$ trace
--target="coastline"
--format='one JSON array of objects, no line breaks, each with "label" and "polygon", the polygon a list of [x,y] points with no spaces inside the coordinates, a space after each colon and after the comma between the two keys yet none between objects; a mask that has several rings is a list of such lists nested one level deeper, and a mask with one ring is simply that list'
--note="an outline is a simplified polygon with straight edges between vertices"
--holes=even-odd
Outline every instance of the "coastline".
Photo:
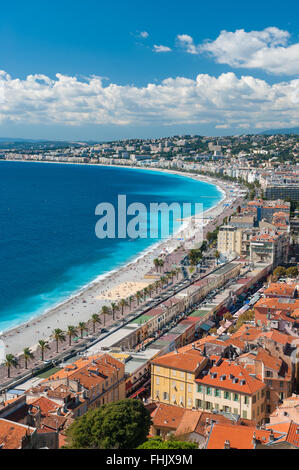
[{"label": "coastline", "polygon": [[[55,327],[64,330],[71,324],[76,324],[80,321],[88,321],[93,313],[98,313],[103,305],[110,305],[109,301],[97,298],[120,284],[129,282],[138,283],[150,270],[153,266],[153,259],[159,256],[164,248],[171,252],[181,243],[176,239],[182,230],[190,230],[190,220],[184,220],[175,233],[167,239],[159,241],[136,254],[134,258],[112,270],[100,275],[76,291],[69,297],[28,321],[3,331],[0,337],[5,346],[5,353],[17,354],[25,347],[34,347],[40,339],[47,340]],[[219,189],[223,197],[216,205],[203,212],[204,219],[213,218],[222,212],[223,204],[232,196],[227,188],[220,186],[219,182],[211,178],[172,170],[156,168],[144,168],[119,165],[102,165],[90,164],[96,166],[110,166],[169,173],[213,184]],[[40,162],[44,163],[58,163],[56,162]],[[120,299],[111,299],[112,302]]]}]

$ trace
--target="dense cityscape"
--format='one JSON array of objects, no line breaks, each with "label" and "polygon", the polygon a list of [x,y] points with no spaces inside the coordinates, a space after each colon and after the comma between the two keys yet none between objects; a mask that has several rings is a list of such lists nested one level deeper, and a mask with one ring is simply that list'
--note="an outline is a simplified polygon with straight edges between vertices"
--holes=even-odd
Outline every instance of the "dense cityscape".
[{"label": "dense cityscape", "polygon": [[[205,220],[202,242],[198,243],[193,233],[173,250],[160,250],[144,278],[147,282],[142,289],[121,298],[111,287],[112,299],[87,321],[63,330],[55,328],[49,338],[40,340],[34,349],[29,345],[22,351],[9,351],[0,370],[0,445],[9,449],[42,448],[163,449],[294,449],[299,447],[298,386],[299,380],[298,265],[299,135],[250,135],[216,138],[185,135],[162,139],[131,140],[103,143],[2,142],[0,151],[2,160],[12,160],[75,163],[99,165],[119,165],[173,171],[215,182],[226,193],[226,198]],[[94,422],[102,422],[102,428],[92,432]],[[134,432],[129,430],[134,421]]]}]

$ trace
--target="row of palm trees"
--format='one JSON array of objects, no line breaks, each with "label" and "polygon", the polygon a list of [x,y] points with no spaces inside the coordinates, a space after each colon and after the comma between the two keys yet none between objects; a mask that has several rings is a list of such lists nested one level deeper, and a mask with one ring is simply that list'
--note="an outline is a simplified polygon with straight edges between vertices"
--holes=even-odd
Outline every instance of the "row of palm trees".
[{"label": "row of palm trees", "polygon": [[[103,306],[101,310],[100,314],[93,314],[90,320],[92,324],[93,333],[95,333],[96,325],[98,324],[102,324],[102,316],[103,318],[103,327],[106,323],[106,316],[111,314],[114,322],[115,319],[115,313],[120,311],[122,316],[124,315],[124,311],[127,305],[131,311],[133,302],[136,301],[138,305],[154,292],[157,294],[159,289],[163,289],[169,280],[173,281],[174,277],[178,278],[178,275],[181,269],[177,268],[162,276],[152,284],[130,296],[126,299],[122,299],[117,303],[112,302],[110,306]],[[59,328],[54,329],[52,333],[52,337],[56,342],[56,353],[59,353],[59,343],[64,342],[67,335],[69,339],[69,346],[71,346],[72,338],[76,336],[80,332],[81,339],[83,339],[84,332],[88,330],[88,324],[85,322],[79,322],[77,327],[72,325],[68,326],[66,332]],[[8,372],[8,378],[10,378],[10,372],[12,367],[18,367],[20,360],[12,354],[7,354],[4,364],[7,368]],[[50,349],[49,342],[42,339],[38,341],[38,347],[41,353],[41,360],[44,361],[46,351]],[[28,362],[30,359],[34,359],[34,354],[27,346],[23,351],[24,365],[26,370],[28,367]],[[164,263],[163,260],[156,260],[158,261],[162,261],[162,267]]]}]

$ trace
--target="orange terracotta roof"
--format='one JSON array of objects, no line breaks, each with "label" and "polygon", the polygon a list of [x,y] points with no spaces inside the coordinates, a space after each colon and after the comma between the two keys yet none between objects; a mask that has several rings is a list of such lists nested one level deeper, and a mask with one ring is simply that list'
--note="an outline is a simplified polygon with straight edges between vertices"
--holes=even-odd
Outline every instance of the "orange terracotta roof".
[{"label": "orange terracotta roof", "polygon": [[[252,426],[230,425],[219,423],[217,423],[212,425],[209,437],[206,445],[206,449],[224,449],[225,442],[229,440],[229,449],[254,449],[256,445],[254,438],[261,444],[266,444],[269,442],[270,432],[269,430],[262,430]],[[279,438],[282,434],[274,432],[274,437]]]},{"label": "orange terracotta roof", "polygon": [[191,372],[195,372],[203,361],[206,361],[206,358],[201,355],[200,351],[193,349],[192,348],[186,351],[185,350],[181,351],[181,349],[177,351],[172,352],[157,358],[152,361],[152,364],[164,367],[167,367],[175,369],[180,370]]},{"label": "orange terracotta roof", "polygon": [[[265,388],[265,384],[261,381],[255,378],[250,376],[249,372],[242,366],[233,361],[215,356],[211,356],[210,359],[214,361],[214,365],[208,369],[208,373],[204,375],[202,370],[195,382],[217,388],[245,394],[253,394],[262,389]],[[220,377],[226,377],[222,380]]]},{"label": "orange terracotta roof", "polygon": [[25,425],[17,423],[1,418],[0,419],[0,449],[20,449],[22,446],[22,439],[26,437],[27,435],[31,435],[35,432],[35,428]]},{"label": "orange terracotta roof", "polygon": [[269,287],[264,290],[264,294],[267,296],[268,295],[272,295],[293,297],[297,286],[297,283],[271,283]]},{"label": "orange terracotta roof", "polygon": [[170,428],[176,430],[185,412],[185,409],[178,407],[174,405],[170,405],[161,403],[157,403],[157,407],[151,414],[152,422],[155,427],[163,427]]}]

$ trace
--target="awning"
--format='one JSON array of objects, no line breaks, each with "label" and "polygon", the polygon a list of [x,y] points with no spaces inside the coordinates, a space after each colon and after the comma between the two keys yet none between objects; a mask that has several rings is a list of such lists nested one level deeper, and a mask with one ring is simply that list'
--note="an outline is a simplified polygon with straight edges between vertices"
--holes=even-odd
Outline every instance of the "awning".
[{"label": "awning", "polygon": [[134,393],[134,394],[129,397],[131,399],[135,398],[137,396],[142,392],[145,391],[145,387],[143,387],[141,388]]}]

